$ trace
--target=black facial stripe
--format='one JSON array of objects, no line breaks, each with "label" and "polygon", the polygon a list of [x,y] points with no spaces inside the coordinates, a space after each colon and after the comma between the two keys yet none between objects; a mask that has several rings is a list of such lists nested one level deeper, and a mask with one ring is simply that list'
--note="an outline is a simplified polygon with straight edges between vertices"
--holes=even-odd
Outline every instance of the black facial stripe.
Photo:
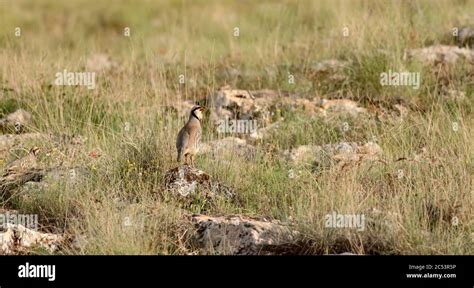
[{"label": "black facial stripe", "polygon": [[199,107],[195,107],[195,108],[191,110],[191,115],[197,119],[200,120],[195,114],[195,111],[199,109],[202,109],[202,107],[198,106]]},{"label": "black facial stripe", "polygon": [[194,113],[194,111],[199,110],[197,109],[202,109],[202,107],[198,106],[194,108],[194,110],[193,108],[191,112]]},{"label": "black facial stripe", "polygon": [[195,112],[196,109],[194,109],[193,111],[192,109],[191,115],[200,121],[200,119],[196,116],[194,112]]}]

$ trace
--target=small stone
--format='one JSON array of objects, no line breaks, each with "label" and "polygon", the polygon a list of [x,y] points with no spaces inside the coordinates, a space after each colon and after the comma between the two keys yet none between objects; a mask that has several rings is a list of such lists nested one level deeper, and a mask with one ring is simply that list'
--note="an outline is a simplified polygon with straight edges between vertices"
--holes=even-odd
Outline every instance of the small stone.
[{"label": "small stone", "polygon": [[235,191],[231,188],[219,182],[214,180],[205,172],[187,165],[183,165],[172,169],[166,172],[164,179],[166,191],[182,199],[185,199],[194,196],[198,193],[210,200],[211,200],[217,197],[223,197],[226,199],[233,199],[235,196]]}]

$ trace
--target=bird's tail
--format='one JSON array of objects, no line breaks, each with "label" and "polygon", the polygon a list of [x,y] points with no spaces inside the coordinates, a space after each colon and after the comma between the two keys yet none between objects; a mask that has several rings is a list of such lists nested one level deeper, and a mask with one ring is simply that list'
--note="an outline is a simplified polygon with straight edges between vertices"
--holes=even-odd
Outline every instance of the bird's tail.
[{"label": "bird's tail", "polygon": [[183,154],[182,156],[182,151],[180,150],[178,150],[177,162],[180,163],[182,162],[182,158]]}]

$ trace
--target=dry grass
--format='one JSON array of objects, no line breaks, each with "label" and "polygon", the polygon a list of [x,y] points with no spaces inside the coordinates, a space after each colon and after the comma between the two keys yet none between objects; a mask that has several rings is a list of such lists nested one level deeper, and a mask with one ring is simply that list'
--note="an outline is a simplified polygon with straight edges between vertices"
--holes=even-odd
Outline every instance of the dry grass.
[{"label": "dry grass", "polygon": [[[421,47],[442,41],[454,26],[468,22],[474,13],[473,1],[198,1],[51,1],[0,1],[0,85],[11,88],[0,90],[0,113],[4,114],[19,107],[33,112],[36,131],[84,135],[87,139],[84,148],[73,160],[89,167],[93,174],[81,186],[62,183],[34,194],[28,199],[18,198],[2,204],[30,213],[40,213],[40,219],[85,239],[82,249],[68,247],[63,253],[85,254],[184,254],[182,214],[175,200],[161,197],[163,174],[175,165],[174,139],[184,121],[162,108],[179,99],[201,99],[225,84],[244,89],[276,89],[302,93],[306,97],[343,97],[355,99],[362,104],[402,102],[414,108],[403,122],[381,123],[373,119],[363,120],[340,119],[331,124],[299,114],[283,111],[285,120],[281,128],[257,146],[258,156],[250,162],[236,156],[220,161],[204,157],[197,158],[199,168],[239,190],[242,205],[222,202],[210,207],[198,202],[189,209],[193,212],[215,214],[240,213],[269,216],[296,224],[303,233],[306,253],[352,252],[378,254],[473,254],[474,236],[472,175],[473,171],[473,68],[465,65],[448,71],[449,87],[466,92],[467,99],[460,102],[439,98],[438,79],[431,69],[403,61],[404,49]],[[383,150],[385,162],[316,172],[302,167],[298,178],[288,179],[288,165],[273,152],[305,144],[321,144],[345,141],[366,141],[374,137]],[[95,53],[106,53],[119,63],[119,69],[99,76],[96,89],[51,86],[55,73],[63,70],[84,71],[87,59]],[[308,71],[312,63],[329,57],[351,60],[350,79],[343,87],[319,87]],[[383,211],[390,219],[375,219],[363,232],[324,228],[324,215],[332,212],[373,214],[373,209]],[[378,86],[379,73],[388,70],[422,71],[422,87],[418,89]],[[424,147],[428,155],[424,161],[394,161],[420,152]],[[203,142],[218,136],[207,122]],[[339,127],[343,121],[350,121],[350,131],[342,133]],[[286,79],[289,72],[295,75],[296,85],[290,85]],[[14,37],[14,27],[22,27],[22,37]],[[130,27],[132,37],[123,37],[123,27]],[[179,74],[187,76],[185,86],[178,83]],[[101,156],[96,159],[88,156],[90,151],[99,151]],[[349,37],[342,37],[342,27],[349,27]],[[234,27],[240,27],[240,37],[233,37]],[[129,217],[134,225],[123,226],[125,217]],[[450,224],[453,217],[459,218],[459,226]],[[131,124],[129,133],[123,129],[127,122]],[[453,121],[460,127],[457,131],[452,130]]]}]

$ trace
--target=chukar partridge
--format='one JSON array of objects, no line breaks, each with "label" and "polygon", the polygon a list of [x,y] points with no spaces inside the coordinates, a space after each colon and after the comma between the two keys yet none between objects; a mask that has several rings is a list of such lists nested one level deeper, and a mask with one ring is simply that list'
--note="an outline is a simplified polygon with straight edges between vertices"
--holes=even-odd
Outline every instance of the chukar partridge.
[{"label": "chukar partridge", "polygon": [[27,155],[8,164],[7,165],[4,171],[3,177],[13,174],[21,173],[24,172],[29,169],[38,167],[37,160],[36,156],[37,156],[40,150],[39,148],[35,146],[35,147],[31,148],[28,154],[29,155]]},{"label": "chukar partridge", "polygon": [[180,164],[184,155],[184,160],[185,164],[188,164],[188,159],[191,165],[191,166],[195,166],[195,157],[198,152],[202,129],[201,128],[201,121],[203,117],[203,112],[206,108],[199,106],[195,106],[191,109],[189,119],[182,129],[180,131],[177,137],[176,145],[177,151],[177,160]]}]

